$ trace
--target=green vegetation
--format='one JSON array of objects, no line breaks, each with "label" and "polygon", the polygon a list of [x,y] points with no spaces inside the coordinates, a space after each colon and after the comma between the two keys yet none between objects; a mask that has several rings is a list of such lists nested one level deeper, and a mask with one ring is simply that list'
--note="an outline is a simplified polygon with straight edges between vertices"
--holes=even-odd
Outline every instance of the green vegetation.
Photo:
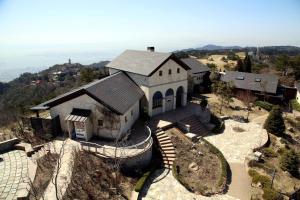
[{"label": "green vegetation", "polygon": [[134,189],[136,192],[140,192],[142,189],[144,185],[150,176],[156,169],[156,165],[152,162],[150,165],[149,170],[144,173],[143,175],[137,182]]},{"label": "green vegetation", "polygon": [[209,63],[205,64],[213,71],[216,71],[217,69],[217,65],[213,63]]},{"label": "green vegetation", "polygon": [[236,70],[240,72],[243,72],[244,70],[244,65],[242,60],[240,59],[237,60]]},{"label": "green vegetation", "polygon": [[219,133],[223,130],[224,126],[225,126],[223,121],[214,114],[212,112],[210,122],[211,123],[215,125],[215,128],[211,131],[214,133]]},{"label": "green vegetation", "polygon": [[233,89],[234,87],[232,83],[228,83],[220,81],[213,83],[212,86],[213,92],[217,94],[220,99],[221,104],[220,105],[219,113],[221,114],[222,112],[222,108],[223,108],[225,104],[229,104],[230,101],[232,101],[233,93]]},{"label": "green vegetation", "polygon": [[227,60],[230,60],[235,61],[239,60],[239,56],[233,52],[229,52],[227,55]]},{"label": "green vegetation", "polygon": [[278,106],[273,106],[272,110],[270,112],[268,117],[265,122],[264,127],[268,132],[276,135],[281,136],[283,135],[285,131],[285,127],[284,120],[282,116],[282,112],[280,107]]},{"label": "green vegetation", "polygon": [[251,73],[252,71],[252,65],[250,56],[247,54],[246,53],[246,57],[244,59],[244,72],[248,72]]},{"label": "green vegetation", "polygon": [[275,157],[277,156],[277,154],[272,148],[268,147],[269,148],[264,148],[262,151],[264,155],[264,156],[268,157],[272,157],[270,158]]},{"label": "green vegetation", "polygon": [[298,172],[299,158],[298,154],[293,150],[286,150],[282,155],[280,159],[280,166],[284,171],[288,171],[291,175],[296,176],[298,176]]},{"label": "green vegetation", "polygon": [[264,109],[268,111],[271,111],[273,107],[273,104],[263,101],[257,101],[256,100],[255,105]]},{"label": "green vegetation", "polygon": [[259,174],[258,172],[252,169],[251,168],[248,172],[248,173],[252,178],[252,182],[256,184],[259,183],[262,185],[263,193],[263,199],[268,200],[275,200],[282,199],[281,195],[272,188],[271,187],[271,179],[267,176]]},{"label": "green vegetation", "polygon": [[292,109],[297,111],[300,112],[300,105],[296,99],[292,99],[294,100],[291,100],[291,103]]}]

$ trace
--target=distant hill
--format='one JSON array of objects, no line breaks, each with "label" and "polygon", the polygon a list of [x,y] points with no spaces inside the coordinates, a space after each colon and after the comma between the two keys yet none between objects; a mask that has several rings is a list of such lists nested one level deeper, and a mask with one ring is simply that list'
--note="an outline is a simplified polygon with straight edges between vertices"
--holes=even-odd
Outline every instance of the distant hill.
[{"label": "distant hill", "polygon": [[215,50],[230,49],[241,49],[244,47],[236,46],[219,46],[211,44],[207,44],[209,45],[206,45],[202,47],[195,48],[195,50]]}]

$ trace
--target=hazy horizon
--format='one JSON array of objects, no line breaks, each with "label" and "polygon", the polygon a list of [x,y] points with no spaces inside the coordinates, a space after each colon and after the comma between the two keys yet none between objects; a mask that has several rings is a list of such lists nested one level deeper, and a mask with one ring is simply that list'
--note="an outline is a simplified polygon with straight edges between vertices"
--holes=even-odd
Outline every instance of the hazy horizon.
[{"label": "hazy horizon", "polygon": [[58,0],[47,1],[29,0],[24,1],[10,0],[0,0],[0,80],[11,80],[15,75],[27,70],[36,71],[43,69],[58,63],[65,63],[70,57],[73,62],[79,62],[83,64],[87,64],[111,59],[126,49],[144,50],[148,46],[155,46],[157,51],[169,52],[180,49],[193,48],[209,44],[229,46],[235,45],[242,46],[272,46],[285,45],[300,46],[300,28],[299,24],[300,18],[300,2],[296,0],[270,0],[262,1],[258,0],[246,1],[229,0],[224,3],[216,0],[206,1],[190,0],[186,1],[172,0],[158,1],[134,0],[105,1],[95,0],[84,1]]}]

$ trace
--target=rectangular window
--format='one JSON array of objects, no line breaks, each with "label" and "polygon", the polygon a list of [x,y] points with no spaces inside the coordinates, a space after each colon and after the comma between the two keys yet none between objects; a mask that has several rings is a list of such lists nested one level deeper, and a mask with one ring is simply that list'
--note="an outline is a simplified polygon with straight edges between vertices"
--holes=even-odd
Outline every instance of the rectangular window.
[{"label": "rectangular window", "polygon": [[159,71],[159,76],[162,76],[162,71]]},{"label": "rectangular window", "polygon": [[170,68],[168,72],[170,76],[172,73],[171,69]]},{"label": "rectangular window", "polygon": [[177,68],[177,73],[180,73],[180,68]]},{"label": "rectangular window", "polygon": [[103,127],[103,120],[98,120],[98,125],[99,127]]}]

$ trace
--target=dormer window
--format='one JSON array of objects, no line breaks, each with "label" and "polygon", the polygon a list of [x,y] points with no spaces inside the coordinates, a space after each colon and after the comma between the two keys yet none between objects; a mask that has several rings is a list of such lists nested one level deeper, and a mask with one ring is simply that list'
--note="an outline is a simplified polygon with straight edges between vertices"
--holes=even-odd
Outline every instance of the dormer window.
[{"label": "dormer window", "polygon": [[237,76],[236,79],[239,80],[244,80],[244,76]]},{"label": "dormer window", "polygon": [[261,79],[259,78],[255,78],[255,82],[261,82]]},{"label": "dormer window", "polygon": [[171,69],[169,69],[168,74],[171,75],[172,73]]},{"label": "dormer window", "polygon": [[180,68],[177,68],[177,73],[180,73]]},{"label": "dormer window", "polygon": [[162,71],[160,70],[159,72],[159,76],[162,76]]}]

